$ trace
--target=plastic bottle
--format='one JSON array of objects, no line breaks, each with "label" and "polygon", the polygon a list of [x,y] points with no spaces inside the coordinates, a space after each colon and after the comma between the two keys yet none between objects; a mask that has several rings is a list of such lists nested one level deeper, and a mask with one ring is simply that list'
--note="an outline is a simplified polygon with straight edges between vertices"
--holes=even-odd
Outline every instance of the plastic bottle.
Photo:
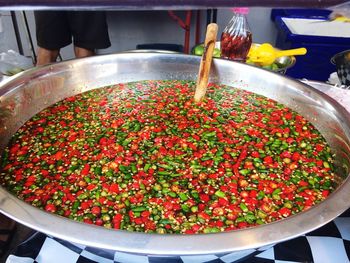
[{"label": "plastic bottle", "polygon": [[252,43],[252,34],[250,29],[245,15],[248,14],[249,10],[248,8],[233,8],[234,15],[228,24],[225,28],[221,36],[221,58],[245,62],[246,58]]}]

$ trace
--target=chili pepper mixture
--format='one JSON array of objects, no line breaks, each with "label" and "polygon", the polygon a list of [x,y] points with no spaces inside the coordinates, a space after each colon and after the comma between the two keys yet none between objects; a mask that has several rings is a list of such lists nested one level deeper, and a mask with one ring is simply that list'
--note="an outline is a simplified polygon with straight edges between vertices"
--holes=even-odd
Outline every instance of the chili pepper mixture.
[{"label": "chili pepper mixture", "polygon": [[195,83],[188,81],[143,81],[116,85],[93,90],[65,99],[42,111],[25,123],[12,138],[1,159],[0,183],[19,198],[41,209],[79,221],[111,228],[152,233],[209,233],[246,228],[279,220],[305,210],[325,199],[333,188],[333,157],[325,140],[312,124],[297,113],[271,99],[246,91],[222,85],[210,84],[206,99],[198,105],[193,102]]}]

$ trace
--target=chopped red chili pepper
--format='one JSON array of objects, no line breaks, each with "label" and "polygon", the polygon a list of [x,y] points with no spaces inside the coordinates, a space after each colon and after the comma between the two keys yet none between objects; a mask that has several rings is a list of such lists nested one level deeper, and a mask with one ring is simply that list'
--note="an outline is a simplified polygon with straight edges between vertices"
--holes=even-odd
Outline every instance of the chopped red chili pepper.
[{"label": "chopped red chili pepper", "polygon": [[25,201],[39,208],[90,224],[125,230],[164,233],[208,233],[233,230],[272,222],[307,209],[328,197],[333,189],[334,173],[334,159],[325,140],[312,124],[299,114],[272,100],[244,90],[213,84],[209,85],[207,98],[200,104],[193,103],[194,81],[145,81],[117,85],[89,91],[63,100],[37,114],[21,127],[11,140],[11,144],[6,148],[0,162],[0,184]]}]

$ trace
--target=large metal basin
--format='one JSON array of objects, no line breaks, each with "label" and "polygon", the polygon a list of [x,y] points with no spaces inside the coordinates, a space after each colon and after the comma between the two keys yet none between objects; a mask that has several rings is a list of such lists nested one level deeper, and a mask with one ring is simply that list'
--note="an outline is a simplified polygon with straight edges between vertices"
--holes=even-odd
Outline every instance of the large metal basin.
[{"label": "large metal basin", "polygon": [[[264,95],[285,104],[303,115],[321,131],[336,155],[337,177],[337,188],[326,200],[307,211],[277,222],[257,227],[225,233],[190,235],[170,235],[148,234],[111,230],[77,222],[48,213],[28,205],[0,187],[0,211],[28,227],[65,240],[96,247],[134,253],[166,255],[188,255],[232,252],[261,247],[290,239],[320,227],[335,218],[350,206],[350,181],[348,177],[350,158],[350,117],[348,112],[335,101],[311,87],[281,75],[247,65],[219,59],[213,61],[211,77],[212,82],[236,86]],[[141,80],[171,79],[196,80],[200,57],[177,54],[143,53],[123,53],[69,61],[27,71],[8,81],[0,87],[0,150],[2,151],[10,138],[21,125],[32,116],[46,107],[66,97],[88,90],[112,84]]]}]

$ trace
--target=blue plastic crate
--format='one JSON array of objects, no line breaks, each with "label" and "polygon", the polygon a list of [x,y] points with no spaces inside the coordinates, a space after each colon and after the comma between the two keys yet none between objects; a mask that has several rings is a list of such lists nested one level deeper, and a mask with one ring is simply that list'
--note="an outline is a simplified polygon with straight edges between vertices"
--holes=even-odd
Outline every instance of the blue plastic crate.
[{"label": "blue plastic crate", "polygon": [[331,11],[326,9],[310,9],[302,8],[298,9],[291,8],[287,9],[272,9],[271,14],[271,20],[274,21],[276,20],[276,17],[287,17],[304,18],[325,19],[327,19]]},{"label": "blue plastic crate", "polygon": [[306,55],[296,57],[296,65],[288,70],[286,75],[296,78],[306,78],[312,80],[326,81],[331,73],[336,71],[335,66],[330,61],[331,57],[337,53],[350,48],[350,38],[340,37],[318,36],[305,35],[293,34],[286,24],[284,22],[281,17],[275,17],[275,23],[278,29],[278,32],[275,47],[282,49],[287,49],[303,47],[307,48],[308,51]]}]

